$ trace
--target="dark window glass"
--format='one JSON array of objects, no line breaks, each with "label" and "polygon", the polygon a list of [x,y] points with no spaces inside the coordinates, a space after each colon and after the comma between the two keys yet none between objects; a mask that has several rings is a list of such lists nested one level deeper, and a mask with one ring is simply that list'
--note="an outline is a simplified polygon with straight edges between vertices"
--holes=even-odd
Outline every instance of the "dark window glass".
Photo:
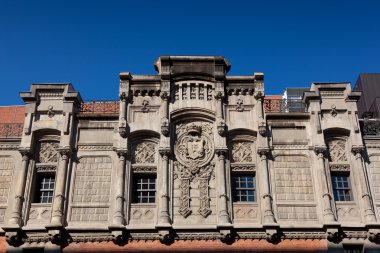
[{"label": "dark window glass", "polygon": [[334,197],[335,201],[351,201],[352,199],[350,183],[348,175],[332,175],[332,185]]},{"label": "dark window glass", "polygon": [[51,203],[53,202],[53,198],[55,182],[55,175],[53,174],[37,174],[37,178],[36,193],[34,202],[37,203]]},{"label": "dark window glass", "polygon": [[363,245],[345,245],[343,246],[344,252],[345,253],[362,253],[363,251]]},{"label": "dark window glass", "polygon": [[134,177],[134,195],[133,197],[134,203],[155,203],[156,187],[156,176],[136,175]]},{"label": "dark window glass", "polygon": [[254,202],[256,201],[255,196],[255,177],[252,175],[238,175],[232,177],[233,200],[235,202]]}]

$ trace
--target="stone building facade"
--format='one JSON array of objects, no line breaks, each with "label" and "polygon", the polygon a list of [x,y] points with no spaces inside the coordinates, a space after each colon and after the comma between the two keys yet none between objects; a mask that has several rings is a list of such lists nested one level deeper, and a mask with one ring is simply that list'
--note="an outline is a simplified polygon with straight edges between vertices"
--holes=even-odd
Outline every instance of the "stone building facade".
[{"label": "stone building facade", "polygon": [[356,105],[361,93],[352,91],[349,83],[313,83],[300,102],[265,98],[263,73],[255,73],[251,76],[227,76],[231,64],[224,57],[162,56],[154,64],[158,75],[133,75],[127,72],[120,73],[119,101],[85,103],[71,84],[33,84],[30,91],[20,93],[25,103],[24,123],[3,126],[0,141],[0,244],[4,252],[85,252],[147,251],[274,252],[379,252],[380,160],[380,139],[375,136],[364,136],[360,128]]}]

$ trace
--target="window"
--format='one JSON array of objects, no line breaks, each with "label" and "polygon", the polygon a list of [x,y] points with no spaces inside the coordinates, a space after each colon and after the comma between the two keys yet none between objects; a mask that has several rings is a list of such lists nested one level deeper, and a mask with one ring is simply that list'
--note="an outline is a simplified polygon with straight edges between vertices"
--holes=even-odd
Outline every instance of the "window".
[{"label": "window", "polygon": [[52,203],[53,201],[54,190],[55,182],[55,175],[53,174],[37,174],[37,179],[36,192],[35,196],[34,203]]},{"label": "window", "polygon": [[232,177],[233,200],[235,202],[254,202],[256,201],[255,196],[255,177],[252,175],[236,175]]},{"label": "window", "polygon": [[343,245],[343,247],[344,253],[362,253],[363,251],[363,245]]},{"label": "window", "polygon": [[134,192],[133,197],[134,203],[155,203],[156,187],[156,177],[154,176],[140,175],[134,175]]},{"label": "window", "polygon": [[351,201],[352,199],[351,189],[350,184],[349,175],[336,174],[335,176],[334,173],[331,177],[333,192],[335,201]]}]

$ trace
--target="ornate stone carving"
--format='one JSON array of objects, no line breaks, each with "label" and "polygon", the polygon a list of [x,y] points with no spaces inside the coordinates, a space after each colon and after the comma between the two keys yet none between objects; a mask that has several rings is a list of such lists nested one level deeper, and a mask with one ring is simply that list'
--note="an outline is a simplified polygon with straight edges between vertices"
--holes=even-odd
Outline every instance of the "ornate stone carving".
[{"label": "ornate stone carving", "polygon": [[346,141],[342,139],[333,139],[328,142],[329,153],[330,155],[331,162],[345,162],[347,161],[346,148]]},{"label": "ornate stone carving", "polygon": [[263,121],[261,122],[260,122],[258,127],[259,133],[261,136],[265,136],[266,132],[266,127],[267,129],[265,122]]},{"label": "ornate stone carving", "polygon": [[156,166],[140,166],[132,165],[132,171],[136,173],[156,173],[157,171],[157,170]]},{"label": "ornate stone carving", "polygon": [[330,113],[332,117],[336,117],[338,114],[337,109],[336,111],[336,107],[337,106],[333,105],[332,104]]},{"label": "ornate stone carving", "polygon": [[37,164],[36,166],[37,172],[42,172],[40,173],[49,172],[55,172],[57,168],[57,166],[53,165]]},{"label": "ornate stone carving", "polygon": [[156,151],[156,144],[155,144],[151,142],[141,142],[136,146],[135,153],[135,162],[139,164],[152,163],[150,164],[155,163]]},{"label": "ornate stone carving", "polygon": [[233,172],[254,172],[255,170],[255,165],[253,164],[231,164],[232,173]]},{"label": "ornate stone carving", "polygon": [[232,148],[232,162],[236,162],[251,163],[253,162],[253,158],[252,143],[250,142],[245,142],[237,142],[233,143]]},{"label": "ornate stone carving", "polygon": [[226,124],[224,120],[222,119],[218,119],[217,124],[217,129],[218,133],[220,136],[224,136],[226,131]]},{"label": "ornate stone carving", "polygon": [[145,112],[143,113],[149,112],[149,106],[148,108],[149,104],[149,101],[145,99],[144,99],[142,103],[142,109],[141,107],[142,112]]},{"label": "ornate stone carving", "polygon": [[243,99],[239,98],[238,97],[237,102],[236,111],[241,112],[245,111],[244,110]]},{"label": "ornate stone carving", "polygon": [[47,114],[49,118],[51,118],[55,116],[55,112],[53,111],[53,107],[54,106],[50,105],[49,104]]},{"label": "ornate stone carving", "polygon": [[350,165],[348,164],[338,164],[330,163],[330,170],[333,171],[339,171],[346,172],[350,171]]},{"label": "ornate stone carving", "polygon": [[161,132],[164,136],[168,136],[169,132],[169,122],[168,118],[165,117],[161,119]]},{"label": "ornate stone carving", "polygon": [[40,146],[39,155],[39,162],[42,163],[53,163],[58,162],[58,154],[57,150],[60,144],[52,142],[41,142]]},{"label": "ornate stone carving", "polygon": [[209,181],[214,172],[214,163],[210,162],[214,154],[214,148],[212,140],[212,124],[205,122],[192,123],[182,124],[177,127],[177,141],[175,147],[175,153],[178,161],[174,161],[174,179],[180,179],[180,204],[179,213],[185,218],[190,215],[192,211],[190,207],[190,181],[198,182],[200,206],[198,211],[203,217],[207,217],[211,213],[209,193]]}]

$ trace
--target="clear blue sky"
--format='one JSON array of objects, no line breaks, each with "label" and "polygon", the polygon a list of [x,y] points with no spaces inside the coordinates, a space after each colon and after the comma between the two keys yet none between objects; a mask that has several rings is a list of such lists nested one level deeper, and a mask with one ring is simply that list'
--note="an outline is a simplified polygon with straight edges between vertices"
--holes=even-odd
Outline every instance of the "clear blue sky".
[{"label": "clear blue sky", "polygon": [[0,0],[0,105],[11,105],[23,103],[19,96],[18,91],[28,91],[31,83],[52,82],[71,82],[85,100],[96,99],[117,99],[118,89],[118,72],[127,71],[136,74],[154,74],[153,62],[161,55],[223,55],[232,63],[230,75],[249,75],[255,72],[264,72],[266,93],[270,94],[281,93],[285,87],[309,86],[311,82],[348,81],[355,83],[359,73],[380,72],[380,1],[335,1],[331,0],[299,1],[216,1],[197,0],[187,1],[118,1],[114,0],[94,1],[35,1]]}]

